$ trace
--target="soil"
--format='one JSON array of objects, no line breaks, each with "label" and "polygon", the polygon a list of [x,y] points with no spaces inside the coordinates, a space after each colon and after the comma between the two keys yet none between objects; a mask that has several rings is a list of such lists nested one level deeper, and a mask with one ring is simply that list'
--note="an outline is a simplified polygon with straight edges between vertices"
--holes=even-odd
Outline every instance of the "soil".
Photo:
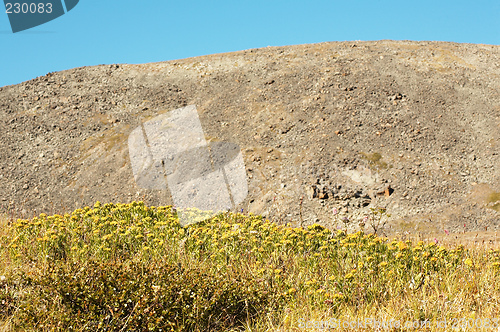
[{"label": "soil", "polygon": [[[267,48],[140,65],[120,64],[78,68],[50,74],[16,85],[0,87],[0,210],[17,217],[29,217],[41,213],[64,213],[97,202],[126,202],[142,200],[151,205],[173,204],[166,191],[141,189],[135,183],[129,157],[127,141],[129,134],[142,123],[160,114],[188,105],[196,105],[207,140],[232,142],[240,146],[246,167],[249,194],[237,209],[296,226],[317,223],[333,228],[344,227],[341,218],[349,216],[347,227],[352,230],[359,228],[358,222],[375,208],[384,208],[390,216],[386,225],[377,229],[381,233],[466,233],[484,231],[495,235],[500,225],[500,46],[437,42],[383,41],[362,42],[356,41]],[[364,227],[371,231],[370,219]]]}]

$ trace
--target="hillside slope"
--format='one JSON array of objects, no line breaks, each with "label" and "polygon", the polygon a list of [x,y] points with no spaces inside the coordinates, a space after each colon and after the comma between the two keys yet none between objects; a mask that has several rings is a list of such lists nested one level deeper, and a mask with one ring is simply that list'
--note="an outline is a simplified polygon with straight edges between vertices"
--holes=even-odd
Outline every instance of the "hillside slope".
[{"label": "hillside slope", "polygon": [[495,230],[500,224],[500,46],[446,43],[440,42],[379,41],[375,42],[338,42],[258,49],[165,62],[137,65],[106,65],[80,68],[49,74],[18,85],[0,88],[0,208],[27,216],[40,213],[60,213],[99,201],[127,202],[141,198],[150,205],[171,204],[171,199],[164,191],[140,189],[135,183],[130,162],[127,140],[130,132],[148,119],[186,105],[196,105],[207,140],[234,142],[241,147],[248,177],[249,194],[239,208],[283,222],[334,224],[333,207],[340,208],[340,217],[348,214],[356,223],[374,207],[385,207],[391,216],[392,230],[433,231]]}]

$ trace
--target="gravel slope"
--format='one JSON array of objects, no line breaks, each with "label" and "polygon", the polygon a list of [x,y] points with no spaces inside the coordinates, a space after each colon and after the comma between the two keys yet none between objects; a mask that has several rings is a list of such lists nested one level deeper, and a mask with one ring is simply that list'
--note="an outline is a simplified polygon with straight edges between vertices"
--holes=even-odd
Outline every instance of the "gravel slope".
[{"label": "gravel slope", "polygon": [[310,224],[316,222],[332,227],[339,226],[331,211],[335,207],[341,210],[338,218],[349,213],[353,226],[374,207],[385,207],[392,217],[386,233],[404,230],[415,232],[457,232],[476,230],[497,230],[500,222],[500,170],[500,46],[435,42],[378,41],[374,42],[338,42],[258,49],[165,62],[137,65],[106,65],[80,68],[49,74],[18,85],[0,87],[0,208],[20,216],[31,216],[35,213],[61,213],[96,202],[143,200],[152,205],[171,204],[171,199],[165,192],[138,188],[133,177],[127,146],[128,135],[140,124],[160,114],[187,105],[196,105],[207,140],[232,142],[241,146],[248,177],[249,194],[239,208],[283,222]]}]

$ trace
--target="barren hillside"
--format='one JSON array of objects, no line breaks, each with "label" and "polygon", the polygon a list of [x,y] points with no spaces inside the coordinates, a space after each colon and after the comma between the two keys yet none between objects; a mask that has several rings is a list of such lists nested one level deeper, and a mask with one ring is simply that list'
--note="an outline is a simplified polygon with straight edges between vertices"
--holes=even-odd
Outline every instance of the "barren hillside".
[{"label": "barren hillside", "polygon": [[[134,180],[127,142],[130,133],[147,120],[186,105],[195,105],[207,140],[236,143],[241,148],[247,175],[248,195],[238,208],[282,222],[310,224],[316,222],[333,227],[337,217],[350,216],[352,228],[373,207],[384,207],[391,216],[391,224],[385,231],[406,230],[423,232],[496,230],[500,225],[500,46],[446,43],[440,42],[379,41],[375,42],[338,42],[258,49],[143,65],[107,65],[80,68],[49,74],[18,85],[0,88],[0,208],[26,217],[41,213],[62,213],[99,201],[127,202],[139,199],[153,205],[172,204],[171,198],[165,191],[140,189]],[[331,211],[335,206],[341,213],[334,217]]]}]

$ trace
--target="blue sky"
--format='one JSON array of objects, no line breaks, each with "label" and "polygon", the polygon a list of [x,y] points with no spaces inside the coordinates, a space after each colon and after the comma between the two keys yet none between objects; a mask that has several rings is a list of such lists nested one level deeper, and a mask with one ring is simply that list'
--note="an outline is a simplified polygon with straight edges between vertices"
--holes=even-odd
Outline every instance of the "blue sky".
[{"label": "blue sky", "polygon": [[441,0],[398,1],[380,0],[280,1],[240,0],[222,1],[114,0],[80,0],[79,4],[68,13],[50,22],[23,32],[12,33],[7,15],[3,9],[0,13],[0,86],[15,84],[55,71],[100,64],[157,62],[209,54],[235,51],[253,48],[332,41],[393,39],[398,40],[431,40],[500,45],[500,0]]}]

